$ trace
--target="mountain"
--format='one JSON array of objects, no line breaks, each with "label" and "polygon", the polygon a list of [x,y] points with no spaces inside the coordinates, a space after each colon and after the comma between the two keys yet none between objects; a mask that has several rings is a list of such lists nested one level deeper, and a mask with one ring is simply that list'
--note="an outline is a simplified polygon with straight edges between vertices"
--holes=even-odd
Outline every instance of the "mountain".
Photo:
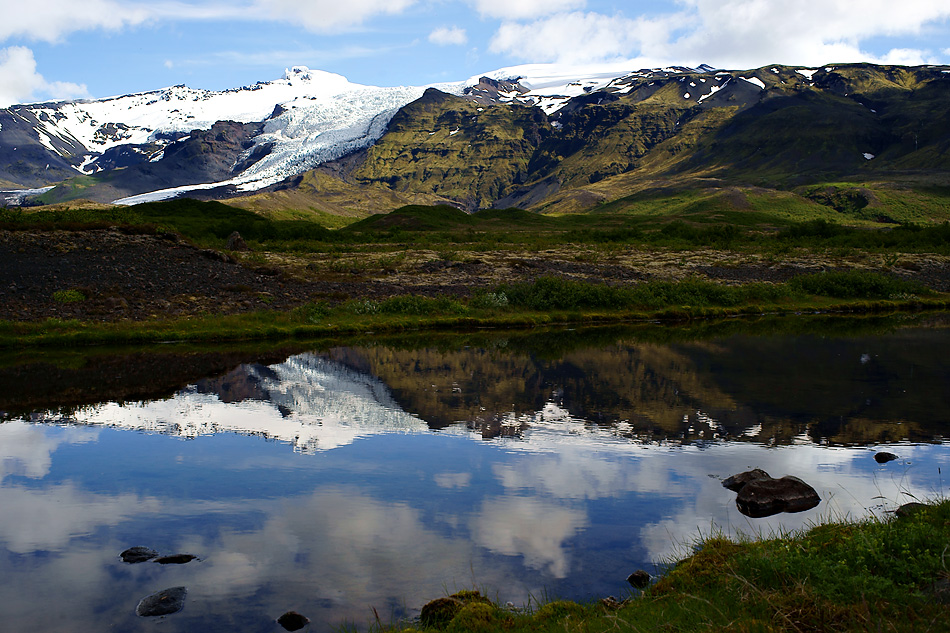
[{"label": "mountain", "polygon": [[[16,106],[0,111],[0,185],[11,189],[55,186],[38,198],[46,203],[81,198],[128,203],[186,195],[222,199],[256,210],[284,205],[359,216],[405,204],[448,202],[465,209],[515,206],[545,212],[575,212],[692,187],[713,187],[732,204],[749,204],[749,187],[795,191],[817,203],[850,208],[874,207],[885,194],[878,186],[944,189],[950,164],[950,67],[853,64],[808,68],[775,65],[740,71],[677,67],[632,71],[617,67],[563,68],[548,65],[513,67],[455,83],[424,87],[379,88],[352,84],[342,77],[296,66],[281,79],[221,93],[179,87],[104,100]],[[828,189],[826,183],[878,183],[861,188]]]}]

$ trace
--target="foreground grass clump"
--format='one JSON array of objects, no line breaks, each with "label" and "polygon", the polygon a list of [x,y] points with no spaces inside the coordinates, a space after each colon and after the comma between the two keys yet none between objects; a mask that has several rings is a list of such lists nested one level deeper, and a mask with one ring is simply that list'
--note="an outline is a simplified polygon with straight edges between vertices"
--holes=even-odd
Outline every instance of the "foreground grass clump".
[{"label": "foreground grass clump", "polygon": [[931,505],[921,505],[906,516],[818,525],[808,531],[765,540],[737,541],[715,536],[702,542],[691,556],[678,563],[648,589],[621,602],[607,600],[584,605],[566,601],[554,601],[526,611],[506,609],[472,597],[471,591],[449,597],[455,607],[448,617],[415,625],[422,630],[459,631],[561,631],[590,633],[604,631],[950,631],[950,500]]}]

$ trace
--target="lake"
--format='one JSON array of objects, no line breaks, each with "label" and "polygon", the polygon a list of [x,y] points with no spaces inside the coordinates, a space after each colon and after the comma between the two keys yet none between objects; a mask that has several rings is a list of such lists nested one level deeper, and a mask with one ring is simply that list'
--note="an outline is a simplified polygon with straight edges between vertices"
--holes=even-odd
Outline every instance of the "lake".
[{"label": "lake", "polygon": [[[656,574],[710,533],[766,536],[836,518],[883,516],[901,504],[948,494],[950,457],[950,321],[945,314],[885,319],[775,318],[678,328],[653,326],[414,335],[235,347],[156,346],[146,349],[29,351],[0,358],[0,631],[282,631],[276,618],[290,609],[310,617],[313,632],[414,617],[426,601],[463,589],[478,588],[494,599],[520,607],[556,597],[580,600],[631,595],[626,576],[640,568]],[[822,503],[805,512],[752,519],[740,513],[721,479],[755,467],[803,479],[818,491]],[[136,616],[136,606],[148,594],[178,586],[188,588],[183,610],[161,617]],[[125,563],[119,554],[131,546],[145,546],[162,555],[188,554],[197,558],[183,564]],[[892,451],[899,459],[881,465],[873,458],[877,451]]]}]

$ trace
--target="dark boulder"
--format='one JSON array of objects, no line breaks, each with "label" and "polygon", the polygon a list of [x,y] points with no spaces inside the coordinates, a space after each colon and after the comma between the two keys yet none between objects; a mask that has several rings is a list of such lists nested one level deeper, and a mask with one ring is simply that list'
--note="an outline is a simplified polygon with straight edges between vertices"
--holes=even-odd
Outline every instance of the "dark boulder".
[{"label": "dark boulder", "polygon": [[783,512],[791,513],[804,511],[819,505],[820,498],[815,489],[800,479],[790,476],[776,479],[770,478],[753,480],[742,486],[737,495],[736,504],[740,512],[747,516],[758,518],[769,516]]},{"label": "dark boulder", "polygon": [[902,505],[895,510],[895,515],[899,518],[907,518],[926,508],[928,505],[918,502],[911,502]]},{"label": "dark boulder", "polygon": [[898,459],[898,456],[892,453],[888,452],[879,452],[874,455],[875,462],[882,464]]},{"label": "dark boulder", "polygon": [[769,473],[757,468],[752,470],[737,474],[729,477],[722,481],[722,486],[732,491],[737,492],[749,482],[755,481],[772,479]]},{"label": "dark boulder", "polygon": [[650,574],[643,570],[637,570],[628,576],[627,579],[628,583],[633,587],[637,589],[644,589],[649,585],[651,578]]},{"label": "dark boulder", "polygon": [[280,616],[277,621],[286,631],[296,631],[305,627],[311,621],[305,616],[294,611],[290,611]]},{"label": "dark boulder", "polygon": [[136,607],[136,615],[144,617],[164,616],[178,612],[183,608],[187,591],[186,587],[172,587],[152,594],[142,599]]},{"label": "dark boulder", "polygon": [[141,546],[134,546],[123,551],[120,555],[122,561],[131,564],[145,562],[155,558],[158,556],[158,552],[147,547]]}]

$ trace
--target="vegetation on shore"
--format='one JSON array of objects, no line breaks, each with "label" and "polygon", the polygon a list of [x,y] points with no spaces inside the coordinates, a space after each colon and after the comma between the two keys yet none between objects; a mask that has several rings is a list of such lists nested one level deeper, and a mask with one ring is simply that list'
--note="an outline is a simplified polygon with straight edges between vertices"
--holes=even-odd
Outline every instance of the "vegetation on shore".
[{"label": "vegetation on shore", "polygon": [[695,278],[677,282],[653,281],[627,287],[574,281],[556,277],[542,277],[533,282],[504,285],[490,292],[478,291],[468,298],[401,295],[381,300],[353,299],[335,303],[320,298],[285,312],[272,311],[140,321],[96,322],[54,319],[36,322],[0,321],[0,347],[43,345],[77,345],[177,341],[216,341],[266,339],[429,329],[471,329],[483,327],[527,327],[560,323],[587,324],[661,320],[670,321],[809,312],[871,314],[894,312],[950,309],[950,299],[913,282],[873,272],[822,272],[800,276],[782,284],[754,283],[731,287]]},{"label": "vegetation on shore", "polygon": [[[898,224],[886,229],[847,226],[821,218],[796,223],[779,214],[748,212],[742,217],[694,214],[688,216],[611,214],[551,217],[514,209],[481,211],[471,215],[454,208],[409,206],[332,230],[306,219],[273,219],[214,202],[181,199],[112,209],[0,209],[0,229],[81,231],[113,227],[128,233],[174,233],[202,248],[225,249],[229,235],[237,230],[253,252],[233,255],[246,265],[272,267],[274,253],[304,254],[304,261],[318,253],[331,256],[328,262],[312,263],[306,274],[353,280],[372,273],[382,279],[405,264],[409,252],[436,252],[447,263],[466,259],[461,253],[511,248],[539,252],[545,248],[584,245],[575,255],[578,263],[617,248],[644,248],[675,252],[700,248],[754,254],[765,266],[801,252],[815,253],[827,271],[796,276],[782,283],[756,282],[728,285],[697,276],[676,280],[599,283],[549,276],[476,288],[469,296],[408,294],[379,299],[340,295],[315,296],[293,309],[128,321],[100,322],[56,319],[0,322],[0,346],[59,344],[140,343],[170,340],[208,341],[321,336],[348,333],[482,327],[519,327],[558,323],[596,323],[645,320],[678,320],[806,311],[873,313],[948,308],[950,298],[895,273],[914,269],[908,253],[950,255],[950,223]],[[839,270],[835,263],[858,253],[873,253],[876,270]],[[59,304],[81,304],[89,294],[82,289],[58,288],[52,299]],[[364,254],[392,253],[373,260],[380,270],[371,269]],[[349,253],[336,267],[332,257]],[[293,277],[295,271],[269,271]]]},{"label": "vegetation on shore", "polygon": [[587,604],[557,600],[515,609],[494,603],[475,591],[464,591],[432,602],[418,622],[381,627],[382,631],[512,632],[713,631],[947,631],[950,600],[950,500],[928,504],[909,504],[890,517],[821,523],[805,531],[761,539],[731,539],[713,534],[699,542],[691,555],[666,569],[651,585],[620,600],[610,598]]}]

